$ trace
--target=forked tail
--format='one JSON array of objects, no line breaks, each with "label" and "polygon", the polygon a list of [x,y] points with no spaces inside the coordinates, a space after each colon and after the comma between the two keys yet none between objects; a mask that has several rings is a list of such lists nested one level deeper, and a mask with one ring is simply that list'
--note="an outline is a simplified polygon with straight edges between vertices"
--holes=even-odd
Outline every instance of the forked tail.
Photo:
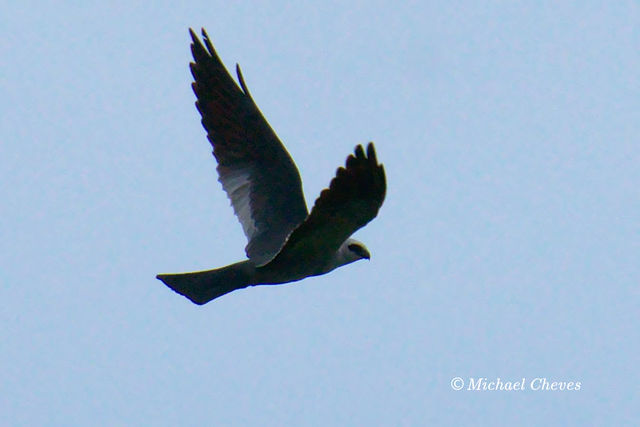
[{"label": "forked tail", "polygon": [[194,303],[200,305],[204,304],[212,300],[237,289],[241,289],[250,285],[255,271],[255,266],[249,261],[242,261],[219,269],[178,274],[162,274],[155,276],[166,285],[176,292],[186,297]]}]

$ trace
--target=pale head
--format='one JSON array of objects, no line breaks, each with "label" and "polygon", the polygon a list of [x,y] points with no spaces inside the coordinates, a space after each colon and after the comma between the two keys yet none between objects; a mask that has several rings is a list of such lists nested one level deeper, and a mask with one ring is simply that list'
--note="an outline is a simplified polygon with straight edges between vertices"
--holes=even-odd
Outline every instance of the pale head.
[{"label": "pale head", "polygon": [[365,245],[361,242],[351,238],[349,238],[344,242],[339,249],[336,254],[336,267],[348,264],[352,262],[357,261],[361,259],[370,259],[370,254],[368,250]]}]

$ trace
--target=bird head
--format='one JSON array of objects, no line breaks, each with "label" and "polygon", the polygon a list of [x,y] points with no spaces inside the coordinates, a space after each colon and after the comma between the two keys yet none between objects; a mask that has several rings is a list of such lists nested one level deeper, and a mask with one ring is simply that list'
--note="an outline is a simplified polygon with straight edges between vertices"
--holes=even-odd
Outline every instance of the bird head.
[{"label": "bird head", "polygon": [[370,260],[370,254],[368,250],[364,244],[354,239],[348,238],[342,245],[339,251],[345,260],[345,264],[356,261],[362,259]]}]

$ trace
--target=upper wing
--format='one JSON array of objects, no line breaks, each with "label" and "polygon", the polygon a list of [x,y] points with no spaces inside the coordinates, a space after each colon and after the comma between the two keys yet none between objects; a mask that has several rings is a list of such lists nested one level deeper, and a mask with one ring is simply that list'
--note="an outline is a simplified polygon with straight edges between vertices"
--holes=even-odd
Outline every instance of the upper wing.
[{"label": "upper wing", "polygon": [[282,249],[273,262],[294,262],[297,255],[303,253],[334,253],[349,236],[375,218],[384,201],[386,190],[386,180],[383,166],[378,164],[373,143],[368,143],[366,156],[362,145],[355,147],[355,155],[350,155],[346,161],[346,168],[338,167],[335,178],[331,182],[329,188],[322,191],[307,219],[292,232]]},{"label": "upper wing", "polygon": [[190,65],[195,82],[191,85],[197,98],[196,106],[202,117],[202,123],[208,134],[208,138],[213,147],[213,153],[218,162],[219,179],[230,200],[248,240],[245,250],[248,257],[259,265],[273,258],[278,252],[293,229],[307,217],[307,208],[303,195],[301,181],[297,168],[286,150],[261,113],[250,95],[238,66],[236,70],[242,89],[237,85],[220,60],[206,32],[202,30],[205,47],[190,28],[192,40],[191,49],[195,62]]}]

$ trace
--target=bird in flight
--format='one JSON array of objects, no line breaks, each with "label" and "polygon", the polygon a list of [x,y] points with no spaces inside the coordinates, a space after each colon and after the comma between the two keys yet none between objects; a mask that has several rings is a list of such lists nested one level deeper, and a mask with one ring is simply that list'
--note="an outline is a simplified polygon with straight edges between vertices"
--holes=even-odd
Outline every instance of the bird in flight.
[{"label": "bird in flight", "polygon": [[377,162],[374,145],[370,142],[365,150],[360,144],[347,159],[345,167],[339,167],[328,189],[323,189],[309,214],[303,194],[300,175],[292,159],[256,105],[248,90],[238,64],[236,70],[239,87],[221,62],[204,28],[202,32],[204,44],[190,28],[192,54],[194,59],[190,66],[194,81],[191,86],[197,98],[196,105],[218,164],[217,169],[220,181],[248,240],[245,250],[248,259],[218,269],[178,274],[161,274],[156,277],[176,292],[201,305],[230,292],[250,286],[287,283],[327,273],[339,267],[361,259],[369,259],[370,255],[365,245],[349,236],[375,218],[385,198],[386,180],[383,166]]}]

